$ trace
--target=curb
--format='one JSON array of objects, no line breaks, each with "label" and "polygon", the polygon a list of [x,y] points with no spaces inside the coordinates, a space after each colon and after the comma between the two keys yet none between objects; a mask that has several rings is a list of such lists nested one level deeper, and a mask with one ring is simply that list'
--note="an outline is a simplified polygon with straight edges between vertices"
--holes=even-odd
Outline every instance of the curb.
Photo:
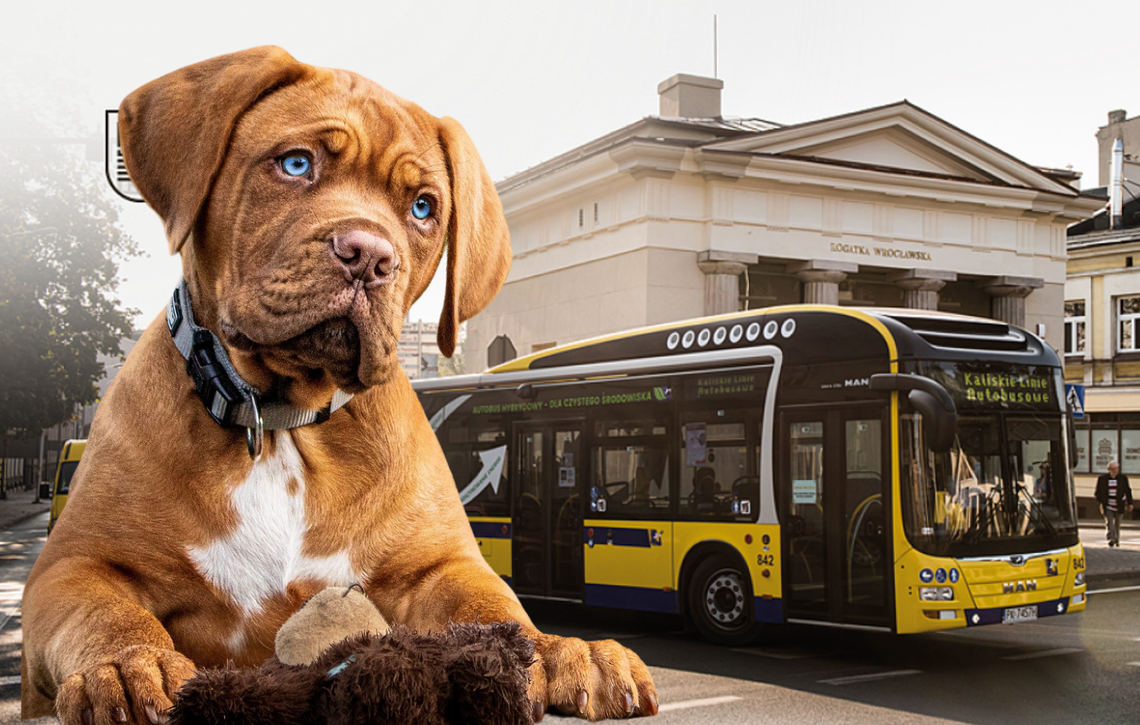
[{"label": "curb", "polygon": [[0,530],[5,530],[36,517],[41,515],[50,511],[50,508],[40,511],[32,511],[2,522],[0,522]]},{"label": "curb", "polygon": [[1140,572],[1132,571],[1114,573],[1090,575],[1086,573],[1086,592],[1090,594],[1095,593],[1100,590],[1126,586],[1140,586]]}]

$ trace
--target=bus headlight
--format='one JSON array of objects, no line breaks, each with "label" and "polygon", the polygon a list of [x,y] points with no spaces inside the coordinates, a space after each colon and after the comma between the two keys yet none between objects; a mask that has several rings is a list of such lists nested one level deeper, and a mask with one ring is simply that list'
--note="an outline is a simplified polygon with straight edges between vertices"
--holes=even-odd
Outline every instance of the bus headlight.
[{"label": "bus headlight", "polygon": [[920,587],[920,600],[925,601],[950,601],[954,600],[954,592],[952,587]]},{"label": "bus headlight", "polygon": [[1085,574],[1083,571],[1075,573],[1074,582],[1074,586],[1083,586],[1085,582]]}]

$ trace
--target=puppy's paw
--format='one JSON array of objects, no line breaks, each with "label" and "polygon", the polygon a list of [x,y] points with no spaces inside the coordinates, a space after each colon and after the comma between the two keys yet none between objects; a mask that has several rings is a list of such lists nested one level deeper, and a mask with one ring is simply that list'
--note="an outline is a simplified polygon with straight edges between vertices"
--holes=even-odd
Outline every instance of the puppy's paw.
[{"label": "puppy's paw", "polygon": [[657,714],[658,702],[655,687],[647,667],[636,654],[613,640],[588,642],[578,639],[538,634],[535,639],[536,660],[531,669],[531,682],[528,694],[535,706],[535,720],[540,720],[547,707],[552,707],[562,713],[595,720]]},{"label": "puppy's paw", "polygon": [[181,684],[195,674],[194,664],[176,651],[147,646],[133,646],[124,649],[107,661],[72,674],[63,681],[56,696],[56,710],[62,725],[156,725],[167,721],[167,713]]}]

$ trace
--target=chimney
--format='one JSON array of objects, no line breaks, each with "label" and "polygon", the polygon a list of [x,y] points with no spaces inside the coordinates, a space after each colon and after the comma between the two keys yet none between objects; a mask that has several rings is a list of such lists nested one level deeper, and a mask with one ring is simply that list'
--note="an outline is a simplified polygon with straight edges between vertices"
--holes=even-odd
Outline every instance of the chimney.
[{"label": "chimney", "polygon": [[1110,210],[1110,229],[1118,229],[1123,227],[1122,207],[1123,203],[1123,139],[1117,138],[1114,142],[1111,155]]},{"label": "chimney", "polygon": [[685,74],[677,74],[659,84],[658,91],[660,99],[659,114],[664,117],[699,118],[721,118],[721,90],[724,84],[722,80]]},{"label": "chimney", "polygon": [[1120,123],[1123,123],[1126,119],[1126,110],[1114,110],[1108,112],[1108,121],[1109,125]]}]

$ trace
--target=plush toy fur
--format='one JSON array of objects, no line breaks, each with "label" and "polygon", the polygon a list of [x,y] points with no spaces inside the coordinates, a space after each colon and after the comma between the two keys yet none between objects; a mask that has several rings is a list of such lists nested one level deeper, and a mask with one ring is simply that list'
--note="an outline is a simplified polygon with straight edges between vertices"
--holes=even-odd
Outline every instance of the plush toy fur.
[{"label": "plush toy fur", "polygon": [[[516,622],[488,624],[452,624],[444,632],[420,634],[398,625],[383,636],[373,630],[359,631],[323,649],[314,660],[291,665],[282,661],[282,638],[277,641],[278,655],[258,669],[229,667],[202,670],[183,685],[170,716],[170,725],[362,725],[376,723],[439,725],[465,723],[523,725],[531,722],[531,708],[526,693],[529,666],[534,656],[533,643],[522,635]],[[336,612],[353,612],[361,621],[376,622],[356,601],[338,602],[325,590],[293,616],[303,623],[308,618],[313,627],[294,626],[286,630],[285,649],[296,657],[305,650],[296,643],[320,638],[304,636],[316,631],[337,637],[345,628],[331,627],[325,617]],[[338,599],[351,599],[343,589],[332,590]]]},{"label": "plush toy fur", "polygon": [[288,665],[308,664],[317,660],[328,647],[354,634],[367,633],[383,636],[391,630],[387,622],[359,587],[353,586],[346,590],[338,587],[329,587],[310,598],[279,630],[275,639],[275,651],[277,659]]}]

